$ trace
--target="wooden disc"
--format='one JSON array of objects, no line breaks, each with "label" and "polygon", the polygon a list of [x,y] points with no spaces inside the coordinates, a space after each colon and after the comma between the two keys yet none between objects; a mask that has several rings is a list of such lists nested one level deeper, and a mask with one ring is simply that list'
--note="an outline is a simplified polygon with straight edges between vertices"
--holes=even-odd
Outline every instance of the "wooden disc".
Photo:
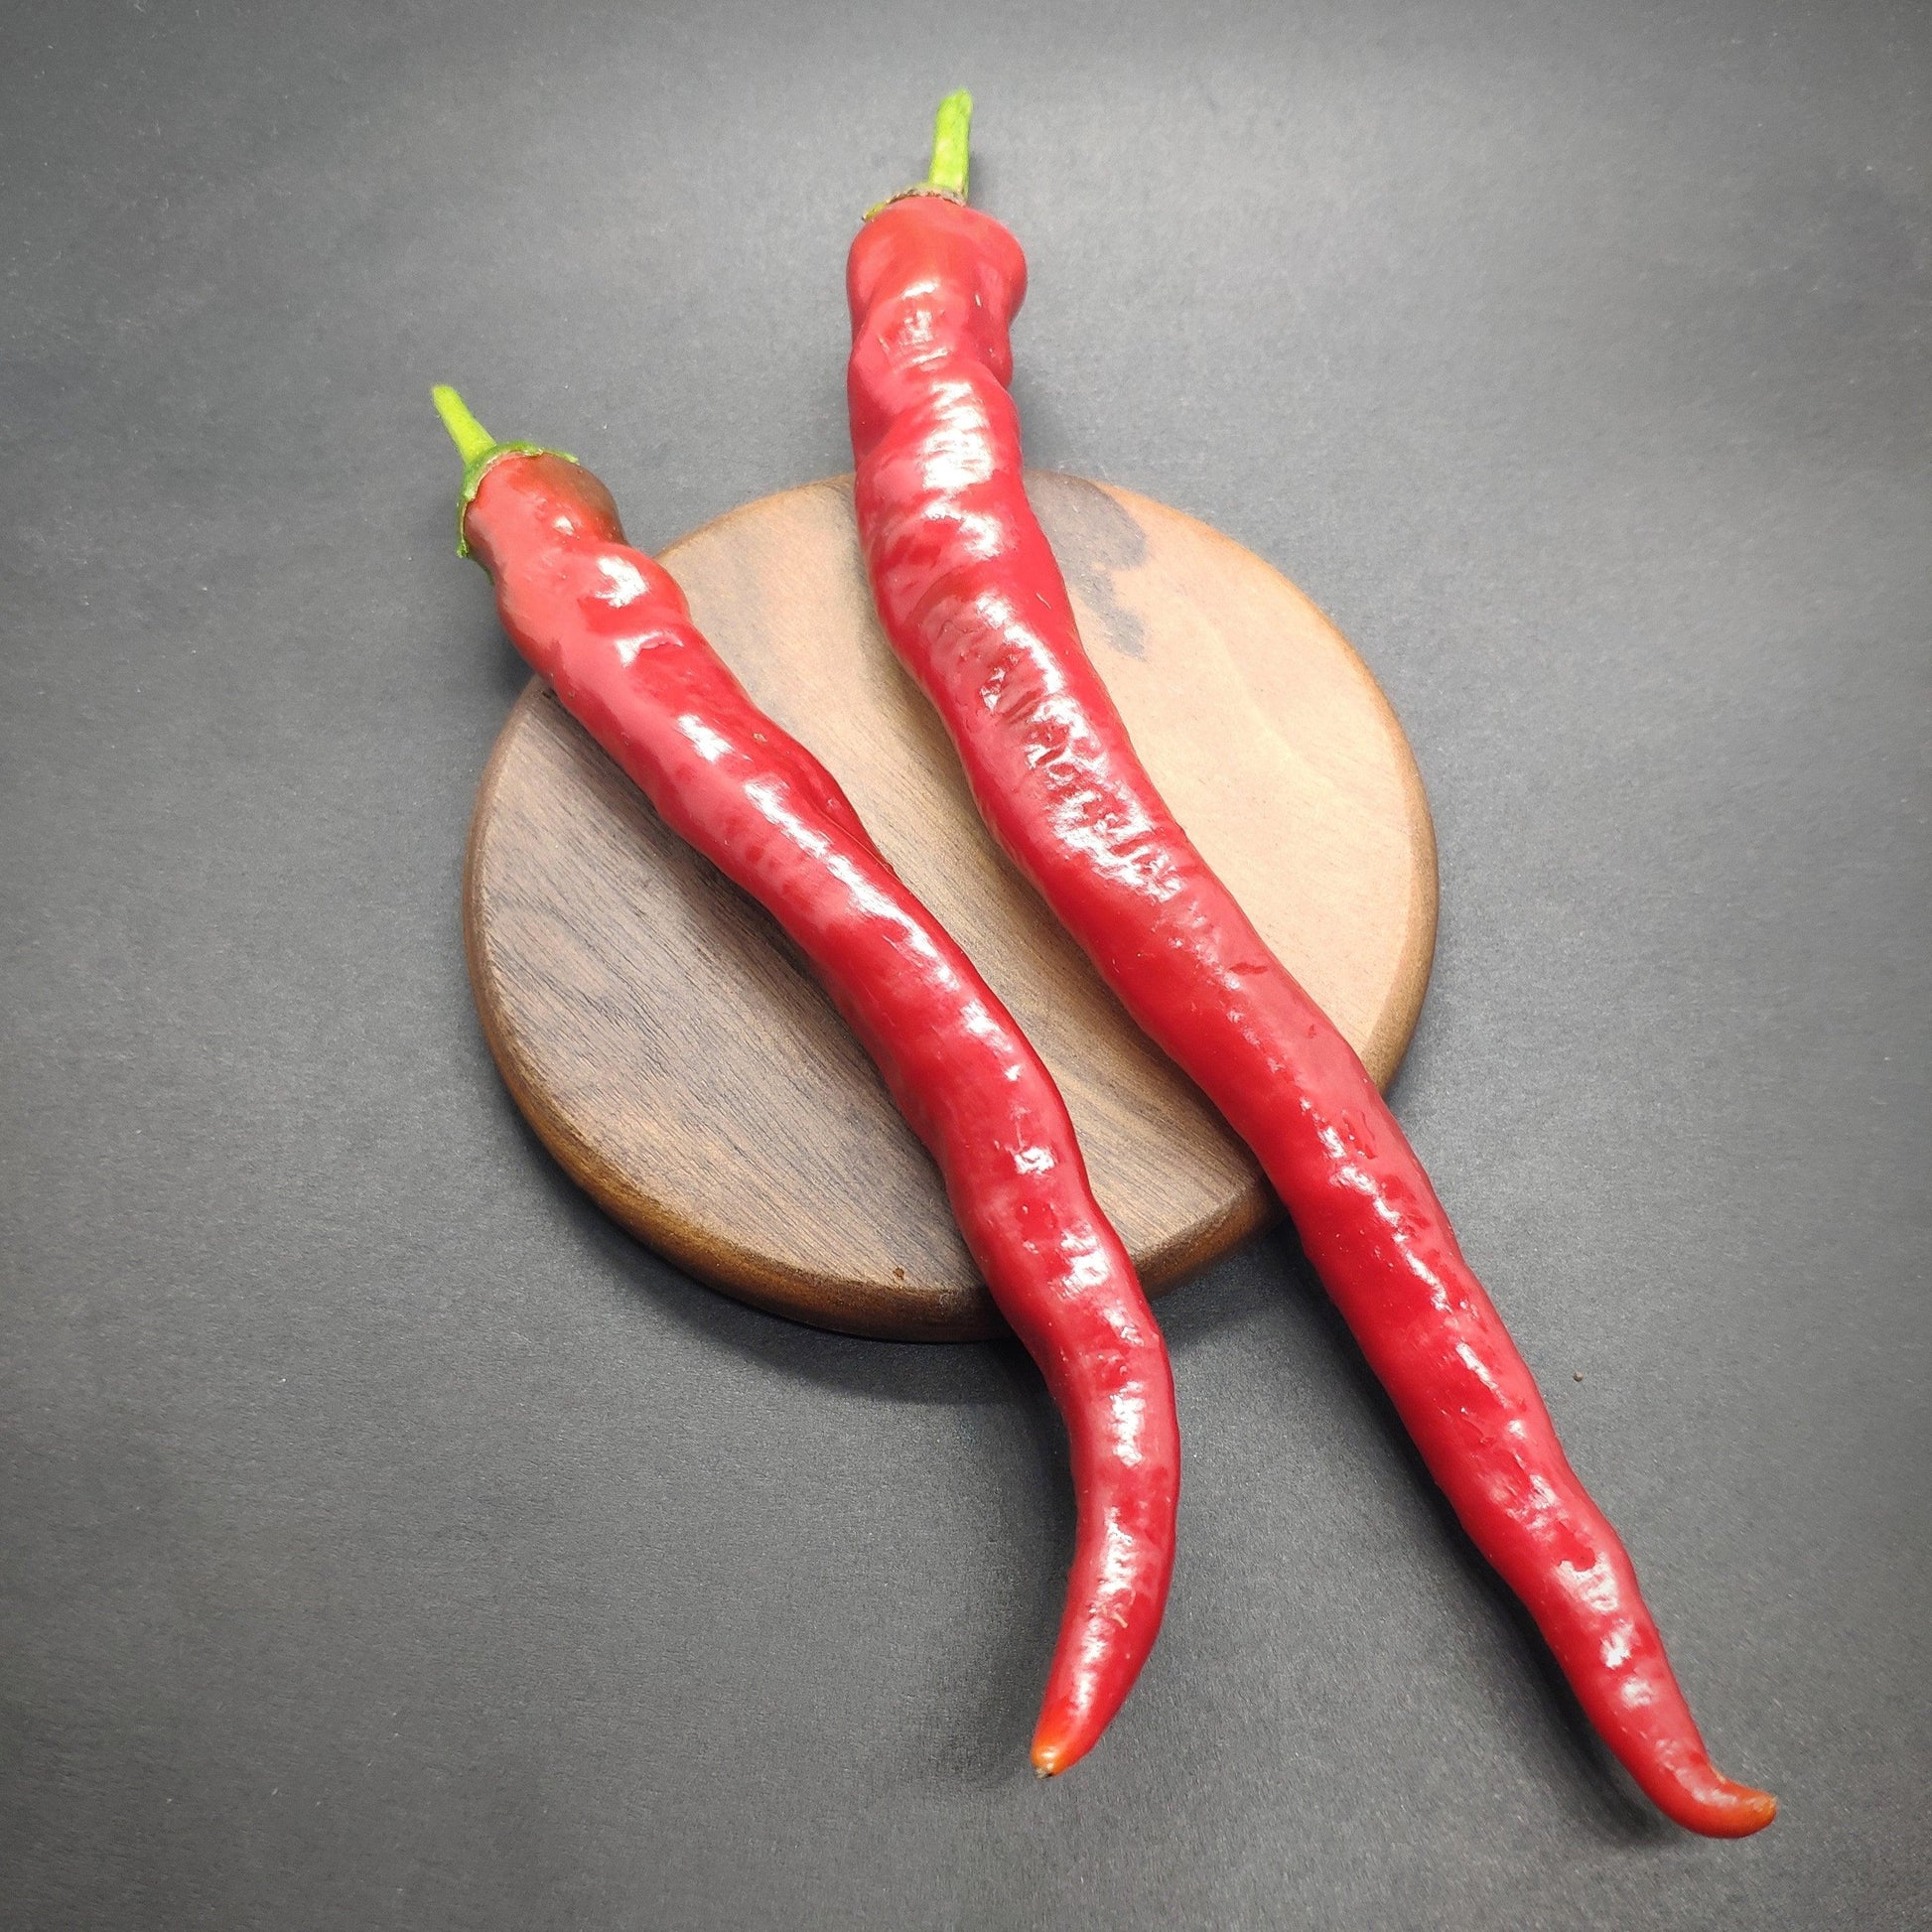
[{"label": "wooden disc", "polygon": [[[465,880],[466,934],[475,995],[494,1056],[521,1109],[562,1165],[618,1220],[696,1277],[793,1318],[863,1334],[925,1339],[983,1336],[1001,1325],[951,1220],[936,1172],[856,1041],[770,918],[679,841],[538,681],[507,719],[480,787]],[[1027,487],[1065,572],[1083,636],[1165,797],[1268,940],[1386,1084],[1409,1040],[1431,967],[1437,902],[1434,837],[1421,779],[1394,714],[1348,643],[1291,583],[1226,537],[1157,502],[1066,476],[1032,474]],[[1152,1292],[1170,1285],[1252,1233],[1274,1209],[1256,1166],[1189,1082],[1147,1042],[982,828],[941,726],[880,632],[857,549],[849,478],[765,497],[709,524],[663,553],[705,633],[761,705],[830,766],[899,875],[956,935],[1041,1051],[1067,1097],[1096,1186]]]}]

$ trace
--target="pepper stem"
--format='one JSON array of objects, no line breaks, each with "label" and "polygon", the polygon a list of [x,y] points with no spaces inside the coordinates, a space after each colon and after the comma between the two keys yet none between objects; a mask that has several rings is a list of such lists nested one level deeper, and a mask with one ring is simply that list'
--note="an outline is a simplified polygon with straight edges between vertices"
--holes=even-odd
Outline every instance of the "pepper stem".
[{"label": "pepper stem", "polygon": [[962,89],[945,96],[936,111],[931,166],[924,187],[956,196],[963,202],[967,197],[969,156],[969,131],[973,102],[970,92]]},{"label": "pepper stem", "polygon": [[438,384],[432,387],[433,402],[467,469],[496,448],[494,440],[472,413],[459,393],[450,385]]}]

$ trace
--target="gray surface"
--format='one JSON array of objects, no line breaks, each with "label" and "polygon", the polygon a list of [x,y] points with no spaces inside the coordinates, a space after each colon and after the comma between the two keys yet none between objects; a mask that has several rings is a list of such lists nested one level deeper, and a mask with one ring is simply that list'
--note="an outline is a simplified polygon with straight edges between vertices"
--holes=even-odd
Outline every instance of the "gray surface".
[{"label": "gray surface", "polygon": [[[1923,7],[1344,6],[818,10],[532,6],[59,4],[0,18],[4,375],[4,1300],[0,1312],[0,1920],[11,1926],[1893,1926],[1925,1922],[1928,1869],[1926,1280],[1929,43]],[[467,1001],[456,906],[472,786],[520,673],[451,536],[453,467],[425,388],[456,379],[491,425],[585,454],[652,544],[760,492],[843,467],[841,255],[859,209],[915,172],[931,100],[963,79],[981,96],[978,192],[1031,250],[1020,388],[1034,460],[1118,481],[1206,517],[1292,573],[1357,640],[1407,722],[1439,814],[1445,906],[1438,974],[1397,1103],[1551,1398],[1576,1460],[1625,1532],[1721,1762],[1781,1792],[1787,1815],[1748,1846],[1703,1845],[1657,1822],[1604,1767],[1516,1618],[1452,1531],[1286,1238],[1268,1239],[1167,1304],[1187,1447],[1182,1558],[1163,1645],[1106,1744],[1062,1784],[1036,1787],[1024,1760],[1070,1526],[1055,1421],[1013,1348],[912,1349],[818,1336],[714,1298],[621,1237],[558,1176],[504,1099]]]}]

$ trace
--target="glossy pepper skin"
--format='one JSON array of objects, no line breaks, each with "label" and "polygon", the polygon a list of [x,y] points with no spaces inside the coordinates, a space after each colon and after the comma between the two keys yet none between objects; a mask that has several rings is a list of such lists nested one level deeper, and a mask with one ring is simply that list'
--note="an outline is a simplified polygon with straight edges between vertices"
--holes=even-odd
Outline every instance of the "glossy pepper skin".
[{"label": "glossy pepper skin", "polygon": [[1195,1080],[1256,1154],[1294,1220],[1308,1255],[1474,1543],[1528,1607],[1592,1723],[1649,1796],[1679,1824],[1711,1836],[1745,1836],[1771,1822],[1776,1800],[1718,1773],[1702,1741],[1620,1540],[1570,1467],[1534,1379],[1460,1249],[1422,1166],[1353,1050],[1274,955],[1162,801],[1079,638],[1061,574],[1026,498],[1008,330],[1026,292],[1025,256],[1007,228],[953,197],[914,192],[873,211],[850,250],[848,288],[853,324],[849,386],[859,531],[883,626],[952,735],[983,817],[1144,1029]]},{"label": "glossy pepper skin", "polygon": [[626,544],[613,497],[593,475],[563,455],[491,444],[450,391],[437,400],[470,463],[461,537],[490,575],[505,631],[570,712],[647,795],[669,825],[771,912],[801,950],[882,1072],[897,1103],[937,1163],[964,1239],[1001,1311],[1039,1366],[1067,1429],[1079,1520],[1064,1611],[1032,1754],[1042,1773],[1063,1770],[1091,1747],[1130,1690],[1160,1630],[1173,1565],[1180,1449],[1167,1349],[1127,1252],[1093,1196],[1068,1113],[1047,1068],[962,950],[885,862],[830,772],[757,706],[693,624],[680,589],[658,564]]}]

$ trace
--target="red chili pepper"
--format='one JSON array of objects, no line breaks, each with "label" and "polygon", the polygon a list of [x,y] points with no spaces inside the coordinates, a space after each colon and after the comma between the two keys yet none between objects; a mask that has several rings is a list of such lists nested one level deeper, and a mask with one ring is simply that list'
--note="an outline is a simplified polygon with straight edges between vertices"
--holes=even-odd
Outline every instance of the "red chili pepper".
[{"label": "red chili pepper", "polygon": [[1591,1721],[1654,1802],[1685,1827],[1716,1836],[1744,1836],[1771,1822],[1775,1799],[1720,1775],[1704,1747],[1622,1545],[1570,1467],[1531,1374],[1462,1254],[1424,1170],[1352,1049],[1270,950],[1164,804],[1079,640],[1063,580],[1025,494],[1008,330],[1026,292],[1025,256],[1005,226],[964,205],[966,95],[942,105],[931,180],[872,213],[852,246],[847,275],[854,333],[849,384],[859,529],[884,628],[946,722],[985,819],[1145,1030],[1199,1085],[1257,1154],[1294,1219],[1305,1249],[1473,1541],[1528,1606]]},{"label": "red chili pepper", "polygon": [[452,389],[438,387],[435,401],[466,464],[459,543],[490,572],[503,624],[520,651],[677,833],[767,908],[802,950],[941,1171],[961,1232],[1000,1309],[1039,1366],[1067,1427],[1079,1523],[1063,1618],[1032,1752],[1041,1773],[1061,1771],[1090,1749],[1132,1687],[1160,1629],[1173,1564],[1179,1452],[1172,1377],[1164,1342],[1128,1254],[1093,1196],[1065,1105],[1046,1067],[964,953],[880,855],[836,781],[812,755],[759,710],[693,624],[678,586],[656,562],[626,545],[615,503],[602,483],[566,455],[491,441]]}]

